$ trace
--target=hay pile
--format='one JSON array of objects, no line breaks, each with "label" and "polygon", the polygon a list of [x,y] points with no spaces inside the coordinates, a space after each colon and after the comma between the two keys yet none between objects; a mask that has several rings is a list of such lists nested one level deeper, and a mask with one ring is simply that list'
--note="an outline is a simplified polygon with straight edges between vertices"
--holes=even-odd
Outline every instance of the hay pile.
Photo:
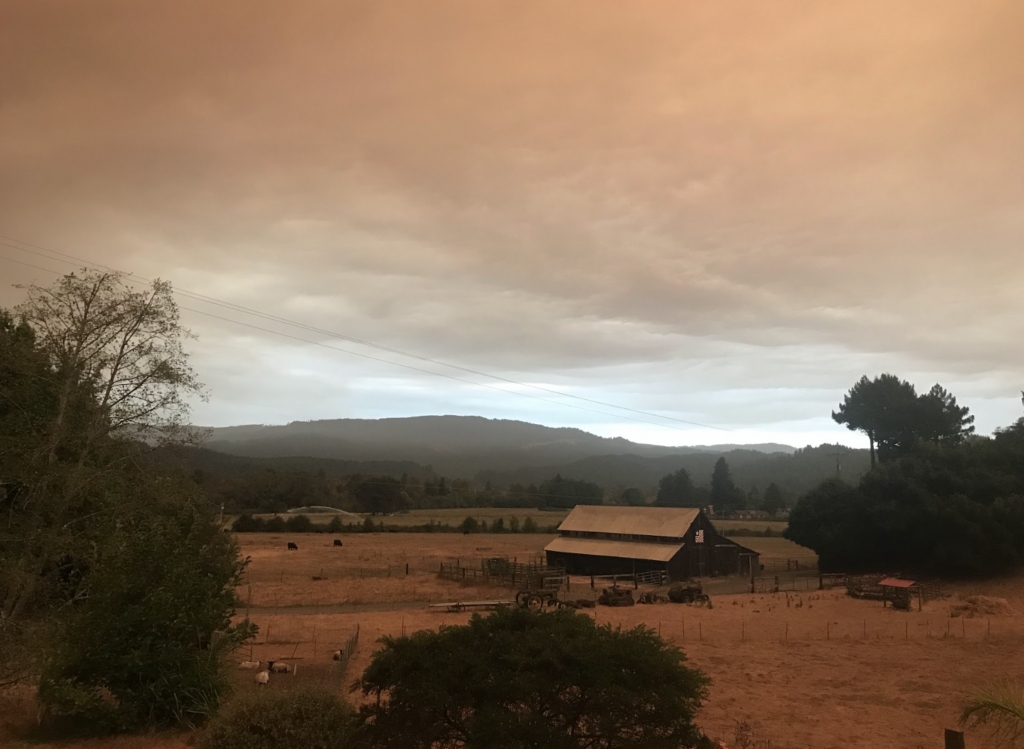
[{"label": "hay pile", "polygon": [[997,616],[1008,616],[1014,613],[1006,599],[1002,598],[979,595],[962,597],[959,602],[950,605],[950,616],[967,618]]}]

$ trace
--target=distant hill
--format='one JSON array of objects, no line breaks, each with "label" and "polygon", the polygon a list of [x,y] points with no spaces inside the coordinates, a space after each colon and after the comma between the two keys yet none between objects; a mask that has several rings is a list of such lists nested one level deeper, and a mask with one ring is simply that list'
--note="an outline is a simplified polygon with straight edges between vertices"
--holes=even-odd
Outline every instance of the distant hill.
[{"label": "distant hill", "polygon": [[[357,473],[377,475],[464,478],[502,488],[514,483],[539,483],[559,473],[564,477],[596,482],[611,493],[630,485],[649,491],[664,474],[686,467],[697,485],[708,485],[714,462],[725,454],[737,484],[746,489],[756,485],[762,489],[774,481],[791,493],[801,493],[835,474],[834,446],[798,449],[780,444],[669,447],[636,443],[620,438],[603,438],[575,428],[554,428],[518,421],[461,416],[427,416],[373,420],[349,419],[297,422],[276,426],[250,425],[211,429],[206,448],[190,456],[189,465],[218,473],[239,475],[266,468],[341,476]],[[857,480],[868,469],[868,451],[850,450],[844,458],[844,479]]]},{"label": "distant hill", "polygon": [[747,445],[737,444],[719,444],[708,446],[701,446],[696,449],[720,454],[738,450],[751,451],[763,453],[778,453],[793,454],[798,449],[792,446],[776,443],[764,443]]},{"label": "distant hill", "polygon": [[[575,428],[554,428],[519,421],[490,419],[471,416],[425,416],[374,420],[348,419],[297,422],[276,426],[253,425],[213,428],[205,445],[209,450],[251,458],[307,457],[347,461],[407,461],[431,467],[437,474],[468,479],[483,471],[511,471],[515,469],[569,464],[602,456],[632,456],[651,459],[672,457],[717,455],[733,446],[695,447],[669,447],[636,443],[622,438],[603,438]],[[767,452],[792,453],[794,448],[783,445],[760,445],[742,448],[747,452]]]},{"label": "distant hill", "polygon": [[400,477],[405,474],[426,479],[438,477],[431,468],[409,461],[392,460],[370,461],[341,460],[306,456],[292,456],[257,458],[234,455],[205,448],[179,448],[172,450],[157,449],[149,453],[151,459],[159,465],[193,471],[197,470],[228,477],[243,476],[262,471],[296,472],[316,474],[322,470],[326,476],[343,477],[357,474]]}]

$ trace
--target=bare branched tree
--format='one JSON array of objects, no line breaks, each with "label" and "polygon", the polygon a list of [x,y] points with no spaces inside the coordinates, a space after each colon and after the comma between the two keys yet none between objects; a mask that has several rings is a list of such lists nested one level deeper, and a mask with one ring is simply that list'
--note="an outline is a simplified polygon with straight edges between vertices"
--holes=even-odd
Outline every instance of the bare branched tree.
[{"label": "bare branched tree", "polygon": [[157,280],[141,292],[129,286],[123,274],[85,269],[62,277],[50,287],[27,286],[25,301],[15,309],[17,321],[7,316],[0,355],[0,433],[6,453],[0,464],[0,510],[0,625],[15,623],[32,609],[48,579],[64,584],[69,573],[62,561],[81,557],[86,542],[80,529],[86,518],[117,509],[106,481],[114,480],[110,462],[127,460],[127,441],[144,441],[152,445],[194,441],[188,422],[190,398],[206,396],[189,364],[182,343],[193,335],[181,325],[170,283]]}]

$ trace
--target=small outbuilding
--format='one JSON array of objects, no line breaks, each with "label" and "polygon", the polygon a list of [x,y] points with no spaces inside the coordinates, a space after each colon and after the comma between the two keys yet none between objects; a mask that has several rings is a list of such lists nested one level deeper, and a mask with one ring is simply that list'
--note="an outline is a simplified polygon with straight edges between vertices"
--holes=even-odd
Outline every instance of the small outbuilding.
[{"label": "small outbuilding", "polygon": [[548,565],[562,567],[570,574],[626,574],[665,571],[672,580],[731,575],[754,576],[759,569],[759,554],[720,534],[702,510],[697,508],[679,508],[578,505],[558,527],[559,536],[545,548]]},{"label": "small outbuilding", "polygon": [[893,608],[910,610],[912,601],[915,596],[918,601],[918,607],[920,611],[922,598],[920,586],[915,581],[896,578],[884,578],[878,584],[882,591],[883,608],[890,604]]}]

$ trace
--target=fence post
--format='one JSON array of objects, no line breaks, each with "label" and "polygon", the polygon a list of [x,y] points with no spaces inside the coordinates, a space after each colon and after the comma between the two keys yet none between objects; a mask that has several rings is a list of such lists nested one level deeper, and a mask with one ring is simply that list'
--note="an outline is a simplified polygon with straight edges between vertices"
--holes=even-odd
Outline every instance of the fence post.
[{"label": "fence post", "polygon": [[964,733],[962,732],[949,729],[945,729],[944,740],[944,745],[945,749],[965,749],[965,742]]}]

